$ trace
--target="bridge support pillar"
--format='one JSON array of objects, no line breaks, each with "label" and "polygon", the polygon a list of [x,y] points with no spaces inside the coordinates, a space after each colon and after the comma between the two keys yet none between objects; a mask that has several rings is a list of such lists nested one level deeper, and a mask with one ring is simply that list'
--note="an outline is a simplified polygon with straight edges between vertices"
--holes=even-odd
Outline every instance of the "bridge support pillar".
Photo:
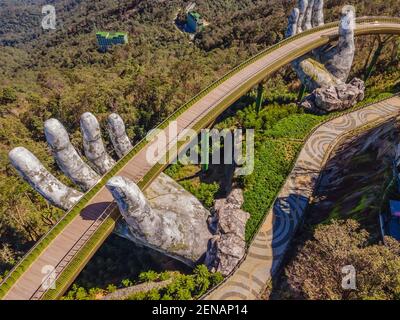
[{"label": "bridge support pillar", "polygon": [[299,90],[298,99],[297,98],[298,102],[302,102],[300,101],[302,100],[304,96],[306,91],[306,87],[302,84]]},{"label": "bridge support pillar", "polygon": [[203,172],[207,172],[209,168],[209,163],[210,143],[210,135],[209,130],[202,130],[201,137],[201,167]]},{"label": "bridge support pillar", "polygon": [[261,109],[264,98],[264,94],[265,90],[263,85],[261,82],[258,86],[257,91],[256,107],[256,111],[258,114]]}]

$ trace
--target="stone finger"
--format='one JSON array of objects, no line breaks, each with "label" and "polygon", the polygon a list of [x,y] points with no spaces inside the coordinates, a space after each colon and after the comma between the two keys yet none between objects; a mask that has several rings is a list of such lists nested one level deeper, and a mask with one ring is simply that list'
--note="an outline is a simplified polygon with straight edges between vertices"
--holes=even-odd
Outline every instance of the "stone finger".
[{"label": "stone finger", "polygon": [[355,9],[351,6],[345,6],[342,11],[342,13],[339,30],[339,37],[338,44],[333,48],[326,50],[322,50],[320,54],[321,58],[321,62],[323,62],[328,70],[337,78],[344,82],[346,82],[350,73],[354,58],[355,52],[355,41],[354,37],[355,21]]},{"label": "stone finger", "polygon": [[288,19],[288,26],[286,32],[286,38],[288,38],[297,34],[297,29],[299,16],[300,12],[298,8],[294,8],[291,13],[291,14]]},{"label": "stone finger", "polygon": [[100,180],[100,176],[88,165],[83,161],[71,143],[67,132],[62,124],[57,119],[50,119],[45,122],[45,133],[46,139],[52,151],[54,157],[59,167],[65,175],[69,178],[76,184],[86,191],[92,187]]},{"label": "stone finger", "polygon": [[125,125],[121,117],[117,114],[114,113],[108,116],[108,124],[107,128],[113,145],[116,152],[119,158],[121,158],[127,154],[133,147],[126,133]]},{"label": "stone finger", "polygon": [[305,19],[306,12],[308,5],[308,0],[300,0],[298,1],[299,15],[297,27],[297,33],[300,33],[304,31],[303,27]]},{"label": "stone finger", "polygon": [[313,27],[317,27],[323,25],[324,25],[324,0],[314,0],[313,14],[312,23]]},{"label": "stone finger", "polygon": [[303,29],[306,30],[312,29],[313,25],[312,26],[313,12],[314,4],[314,0],[308,0],[308,4],[306,9],[304,21],[304,25]]},{"label": "stone finger", "polygon": [[9,152],[9,157],[12,164],[25,181],[28,183],[48,201],[53,205],[67,211],[73,207],[80,199],[83,195],[79,192],[66,186],[62,183],[50,173],[30,151],[22,147],[18,147]]},{"label": "stone finger", "polygon": [[95,116],[88,112],[82,115],[80,121],[83,138],[84,151],[86,156],[89,160],[95,167],[99,173],[103,175],[109,171],[115,165],[115,161],[110,157],[106,151],[101,135],[100,126]]}]

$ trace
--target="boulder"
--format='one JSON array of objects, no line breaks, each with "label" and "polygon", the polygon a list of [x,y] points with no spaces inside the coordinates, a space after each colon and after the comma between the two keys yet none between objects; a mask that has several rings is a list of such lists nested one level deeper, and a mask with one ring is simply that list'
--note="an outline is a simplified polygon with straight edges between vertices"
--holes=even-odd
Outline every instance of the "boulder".
[{"label": "boulder", "polygon": [[231,273],[244,256],[246,251],[245,232],[246,223],[250,216],[248,213],[240,209],[244,201],[242,190],[238,189],[234,189],[226,199],[217,200],[214,207],[214,214],[209,220],[210,228],[216,233],[211,241],[207,253],[205,262],[209,269],[214,272],[219,272],[226,276]]},{"label": "boulder", "polygon": [[222,234],[213,238],[209,251],[207,253],[206,264],[212,272],[220,272],[224,276],[228,276],[235,268],[245,255],[246,251],[246,247],[244,241],[238,236],[234,234],[230,233],[228,234]]},{"label": "boulder", "polygon": [[301,106],[305,108],[307,111],[318,114],[325,114],[334,111],[338,111],[347,109],[356,105],[356,104],[364,99],[365,85],[363,81],[355,77],[350,83],[333,86],[324,87],[316,89],[313,93],[308,96],[301,102]]}]

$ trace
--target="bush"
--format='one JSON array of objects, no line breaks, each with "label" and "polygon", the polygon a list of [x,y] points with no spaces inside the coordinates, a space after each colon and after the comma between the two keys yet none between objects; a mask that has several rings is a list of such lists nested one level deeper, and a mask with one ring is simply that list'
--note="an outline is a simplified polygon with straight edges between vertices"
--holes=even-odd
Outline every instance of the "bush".
[{"label": "bush", "polygon": [[122,279],[121,285],[124,287],[129,287],[133,285],[132,281],[131,281],[128,279],[124,279],[123,281]]},{"label": "bush", "polygon": [[16,92],[13,88],[9,87],[7,87],[3,89],[0,97],[0,103],[4,104],[8,104],[13,103],[17,101],[17,97]]},{"label": "bush", "polygon": [[[178,274],[174,276],[173,282],[166,287],[158,290],[154,289],[146,293],[145,292],[137,293],[127,298],[127,300],[188,300],[195,299],[206,293],[208,290],[217,285],[223,280],[223,276],[219,273],[210,273],[205,265],[199,265],[194,269],[194,273],[191,275]],[[154,272],[150,271],[143,274],[142,278],[147,279],[149,274],[151,274],[151,278],[159,279],[163,278],[165,273],[158,274]]]},{"label": "bush", "polygon": [[170,272],[169,272],[165,271],[167,272],[162,272],[159,277],[160,282],[161,281],[165,281],[171,278],[171,276]]},{"label": "bush", "polygon": [[219,189],[219,185],[215,182],[210,184],[207,183],[193,184],[189,181],[185,181],[181,183],[184,187],[186,189],[191,193],[207,208],[211,208],[214,204],[215,196]]},{"label": "bush", "polygon": [[107,291],[110,293],[112,293],[116,291],[117,289],[117,287],[115,285],[111,284],[107,286]]},{"label": "bush", "polygon": [[[299,248],[297,253],[285,269],[286,284],[279,291],[283,297],[292,299],[335,300],[351,299],[396,300],[400,299],[400,243],[391,238],[386,239],[386,245],[369,245],[370,236],[367,231],[361,230],[358,222],[349,219],[345,221],[333,221],[328,225],[321,225],[316,228],[312,239],[307,241]],[[356,282],[357,290],[344,290],[341,285],[344,275],[341,268],[348,265],[354,266],[356,273]]]},{"label": "bush", "polygon": [[325,119],[325,117],[318,116],[310,114],[298,114],[294,115],[291,115],[283,119],[278,122],[269,130],[265,134],[270,137],[277,138],[285,138],[300,139],[304,139],[315,126]]},{"label": "bush", "polygon": [[146,272],[142,272],[139,276],[139,280],[142,282],[151,282],[155,281],[159,279],[159,274],[158,274],[154,271],[150,271],[152,270]]}]

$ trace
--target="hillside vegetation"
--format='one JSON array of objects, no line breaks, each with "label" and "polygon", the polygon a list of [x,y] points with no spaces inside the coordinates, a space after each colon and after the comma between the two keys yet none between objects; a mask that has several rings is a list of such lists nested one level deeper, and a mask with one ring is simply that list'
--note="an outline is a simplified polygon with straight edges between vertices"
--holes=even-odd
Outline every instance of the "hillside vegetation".
[{"label": "hillside vegetation", "polygon": [[[284,0],[263,1],[251,0],[232,1],[228,0],[198,1],[197,8],[211,24],[203,33],[198,34],[193,43],[175,27],[172,20],[178,10],[185,7],[188,1],[138,0],[51,0],[57,11],[57,31],[43,31],[40,27],[42,5],[49,2],[42,0],[0,0],[0,212],[0,275],[10,269],[16,262],[57,220],[63,212],[50,206],[19,177],[8,161],[7,153],[16,146],[25,146],[35,154],[51,172],[67,184],[71,183],[60,174],[44,140],[43,122],[51,117],[56,117],[67,127],[74,145],[82,153],[79,117],[83,112],[92,111],[103,124],[108,113],[118,112],[126,122],[130,138],[135,142],[143,137],[146,132],[201,89],[253,54],[283,38],[287,14],[294,1]],[[387,88],[398,89],[398,47],[396,41],[390,41],[386,46],[371,83],[375,95]],[[273,79],[280,86],[269,99],[275,101],[277,111],[287,93],[293,102],[299,85],[290,67],[285,67]],[[96,30],[129,32],[129,45],[114,48],[105,54],[98,53],[95,38]],[[397,0],[383,1],[356,0],[359,15],[400,15]],[[374,37],[367,37],[357,41],[361,52],[355,62],[355,73],[360,76],[365,68],[364,63],[376,41]],[[327,0],[327,21],[337,19],[340,7],[348,1]],[[269,118],[267,114],[256,121],[255,126],[261,126],[263,130],[274,130],[273,135],[279,135],[287,123],[273,128],[261,122]],[[293,143],[286,152],[291,155],[296,153],[297,144]],[[273,142],[268,142],[277,152],[281,152],[280,145]],[[283,180],[288,167],[285,163],[284,171],[276,182]],[[210,193],[203,189],[204,197],[210,202]],[[242,122],[246,126],[252,126],[252,122]],[[264,215],[264,206],[258,214]],[[300,121],[295,118],[286,121]]]}]

